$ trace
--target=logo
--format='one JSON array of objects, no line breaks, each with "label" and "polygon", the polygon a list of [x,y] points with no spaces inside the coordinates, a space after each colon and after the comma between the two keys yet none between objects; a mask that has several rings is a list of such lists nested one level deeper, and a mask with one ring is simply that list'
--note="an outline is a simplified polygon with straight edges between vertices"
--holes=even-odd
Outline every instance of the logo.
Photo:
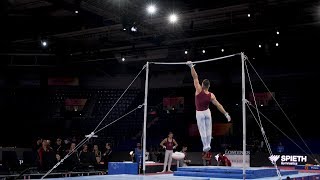
[{"label": "logo", "polygon": [[281,158],[281,165],[298,165],[298,163],[306,163],[307,161],[307,156],[295,155],[282,155]]},{"label": "logo", "polygon": [[277,161],[280,157],[280,155],[271,155],[269,158],[269,159],[272,163],[276,163]]},{"label": "logo", "polygon": [[[226,151],[225,154],[228,155],[242,155],[243,153],[243,151]],[[250,155],[250,151],[246,151],[246,155]]]},{"label": "logo", "polygon": [[[227,157],[228,157],[231,162],[233,167],[242,167],[243,165],[243,151],[226,151],[225,153]],[[246,151],[245,160],[244,158],[245,162],[245,166],[247,167],[250,167],[250,151]]]}]

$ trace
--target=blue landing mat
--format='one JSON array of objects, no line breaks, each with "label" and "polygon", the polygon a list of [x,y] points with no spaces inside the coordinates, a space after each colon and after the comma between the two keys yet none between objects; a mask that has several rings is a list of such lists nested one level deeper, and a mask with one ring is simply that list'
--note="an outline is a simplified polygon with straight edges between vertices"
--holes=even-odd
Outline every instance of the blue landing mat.
[{"label": "blue landing mat", "polygon": [[168,174],[150,175],[145,176],[141,175],[128,175],[122,174],[120,175],[106,175],[90,176],[74,177],[56,178],[46,179],[49,180],[92,180],[210,180],[210,178],[196,177],[187,177],[173,176],[172,174]]},{"label": "blue landing mat", "polygon": [[[243,177],[242,172],[243,172],[242,168],[234,167],[209,166],[203,167],[195,166],[191,166],[189,167],[184,167],[178,168],[178,170],[174,172],[174,176],[184,176],[201,177],[222,178],[227,178],[242,179]],[[277,176],[276,170],[273,168],[247,168],[246,171],[246,178],[248,179],[252,179]],[[298,171],[293,170],[287,171],[289,170],[281,170],[281,175],[289,175],[298,174]]]},{"label": "blue landing mat", "polygon": [[[178,176],[174,176],[171,174],[163,174],[159,175],[150,175],[146,176],[138,175],[109,175],[89,176],[73,177],[57,178],[53,178],[47,180],[237,180],[239,179],[223,178],[207,178]],[[291,180],[316,180],[320,179],[320,174],[314,173],[298,173],[300,174],[290,175]],[[279,178],[277,177],[264,177],[266,178],[261,178],[255,180],[279,180]],[[282,180],[286,180],[286,176],[282,176]]]}]

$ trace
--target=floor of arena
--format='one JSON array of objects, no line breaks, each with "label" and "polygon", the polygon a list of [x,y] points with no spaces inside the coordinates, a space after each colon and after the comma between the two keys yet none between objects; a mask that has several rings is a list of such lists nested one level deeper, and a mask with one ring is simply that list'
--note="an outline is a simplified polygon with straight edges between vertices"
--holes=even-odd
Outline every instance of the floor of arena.
[{"label": "floor of arena", "polygon": [[[140,175],[127,175],[123,174],[115,175],[105,175],[83,176],[72,177],[54,178],[49,178],[47,179],[56,180],[65,179],[82,180],[86,179],[93,180],[97,179],[112,180],[124,180],[128,179],[135,180],[183,180],[181,179],[188,180],[239,180],[239,178],[219,178],[215,177],[211,178],[207,177],[203,177],[183,176],[176,176],[172,173],[150,173],[152,174]],[[309,180],[320,179],[320,171],[308,170],[298,170],[299,173],[295,174],[286,175],[282,174],[282,179],[286,180],[288,176],[292,180]],[[251,179],[255,179],[262,180],[260,179],[269,180],[278,180],[280,179],[276,176],[272,176],[274,177],[251,178]],[[282,167],[279,169],[283,172],[293,170],[295,169],[292,167]],[[250,168],[248,169],[254,170],[260,168]],[[203,172],[198,172],[201,173]]]},{"label": "floor of arena", "polygon": [[[200,170],[195,174],[187,174],[193,171],[190,169],[180,169],[171,173],[168,172],[164,173],[146,173],[146,175],[122,174],[104,175],[106,174],[98,171],[93,173],[83,172],[84,173],[76,172],[67,174],[63,173],[52,173],[44,179],[58,180],[61,179],[79,180],[86,179],[92,180],[96,179],[115,180],[122,180],[126,179],[139,180],[165,180],[163,179],[172,180],[178,180],[182,179],[191,180],[231,180],[242,179],[242,172],[235,172],[240,176],[231,176],[235,173],[234,170],[240,168],[224,168],[227,175],[223,177],[219,176],[219,173],[216,168],[222,168],[220,167],[209,167],[209,170],[205,171],[201,171],[201,169],[208,169],[208,167],[197,167],[192,167]],[[281,175],[283,179],[287,180],[287,177],[290,177],[290,180],[320,180],[320,169],[318,170],[297,169],[293,167],[280,167]],[[272,173],[268,173],[262,176],[258,176],[259,172],[264,172],[262,171],[273,167],[261,167],[259,168],[251,167],[246,170],[248,170],[246,179],[256,179],[275,180],[279,180],[276,174]],[[20,178],[25,179],[39,179],[45,174],[25,174]],[[18,175],[11,175],[9,176],[0,176],[0,179],[14,178]],[[179,175],[178,171],[187,171],[186,175]],[[252,177],[252,173],[256,174],[256,177]],[[211,170],[212,174],[206,174]],[[295,174],[290,172],[295,171]]]},{"label": "floor of arena", "polygon": [[[173,174],[158,174],[154,175],[109,175],[89,176],[78,177],[60,178],[53,178],[49,180],[60,180],[64,179],[81,180],[87,179],[92,180],[98,179],[109,180],[128,180],[126,179],[135,180],[183,180],[181,179],[188,180],[238,180],[240,179],[222,178],[216,178],[196,177],[178,176],[174,176]],[[300,174],[292,175],[289,177],[292,179],[296,178],[298,179],[302,178],[306,179],[308,177],[316,177],[320,176],[320,174],[318,173],[298,173]],[[277,177],[270,177],[266,178],[257,178],[260,180],[260,179],[269,180],[279,180],[279,178]],[[287,177],[285,176],[281,179],[286,179]]]}]

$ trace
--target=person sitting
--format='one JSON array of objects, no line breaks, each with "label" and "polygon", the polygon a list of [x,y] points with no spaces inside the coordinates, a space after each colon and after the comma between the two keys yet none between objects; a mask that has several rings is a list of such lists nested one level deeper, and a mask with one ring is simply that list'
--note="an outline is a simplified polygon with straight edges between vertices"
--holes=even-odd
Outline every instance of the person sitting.
[{"label": "person sitting", "polygon": [[79,153],[79,157],[81,165],[85,168],[85,167],[89,167],[89,168],[96,165],[97,163],[96,158],[94,152],[88,150],[88,146],[89,145],[85,144],[84,143],[83,148]]},{"label": "person sitting", "polygon": [[189,160],[187,156],[187,151],[186,153],[187,149],[187,146],[183,146],[181,152],[185,154],[185,155],[184,159],[178,160],[177,163],[177,167],[184,167],[189,165],[190,162],[191,164],[191,160]]},{"label": "person sitting", "polygon": [[102,161],[105,167],[105,169],[108,169],[108,163],[111,161],[112,157],[112,150],[111,145],[110,143],[106,143],[105,146],[105,150],[103,154],[102,155]]},{"label": "person sitting", "polygon": [[217,162],[218,160],[218,166],[231,166],[231,162],[226,155],[220,152],[218,155]]},{"label": "person sitting", "polygon": [[209,152],[204,152],[202,153],[203,165],[206,166],[210,166],[212,163],[212,152],[208,151]]},{"label": "person sitting", "polygon": [[101,151],[100,151],[98,146],[96,143],[93,148],[93,152],[95,155],[97,165],[98,164],[100,164],[102,156]]},{"label": "person sitting", "polygon": [[70,145],[70,147],[65,151],[65,155],[69,154],[69,158],[67,158],[64,162],[64,163],[67,168],[67,169],[71,171],[75,169],[79,166],[80,162],[79,156],[78,155],[78,151],[75,149],[76,145],[76,144],[72,142]]}]

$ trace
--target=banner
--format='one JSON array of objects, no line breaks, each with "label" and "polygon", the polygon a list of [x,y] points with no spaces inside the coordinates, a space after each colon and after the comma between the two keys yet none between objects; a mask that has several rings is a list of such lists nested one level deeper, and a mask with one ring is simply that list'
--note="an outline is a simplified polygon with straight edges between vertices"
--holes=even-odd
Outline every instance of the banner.
[{"label": "banner", "polygon": [[270,92],[263,92],[261,93],[254,93],[254,97],[252,93],[250,93],[248,99],[250,102],[250,103],[254,104],[254,98],[255,96],[255,99],[257,103],[257,105],[260,105],[267,106],[272,99],[272,96],[275,97],[275,93],[274,92],[268,93]]},{"label": "banner", "polygon": [[171,111],[172,110],[178,112],[183,112],[184,108],[184,97],[167,97],[163,98],[163,110],[167,110]]},{"label": "banner", "polygon": [[189,127],[189,134],[191,137],[200,136],[197,124],[190,124]]},{"label": "banner", "polygon": [[65,107],[67,111],[82,111],[82,110],[85,105],[87,101],[87,99],[66,99],[65,102]]},{"label": "banner", "polygon": [[[225,154],[230,161],[231,161],[232,167],[243,167],[243,151],[226,151]],[[246,151],[245,160],[245,167],[250,167],[250,151]]]},{"label": "banner", "polygon": [[229,134],[231,126],[232,126],[232,123],[214,123],[213,126],[213,136],[224,136],[228,134]]},{"label": "banner", "polygon": [[79,84],[79,79],[75,77],[58,77],[54,78],[48,78],[48,85],[51,86],[78,86]]},{"label": "banner", "polygon": [[[225,136],[229,134],[230,132],[231,126],[232,128],[232,123],[214,123],[212,128],[212,136]],[[188,128],[189,135],[193,137],[194,136],[200,136],[197,124],[195,122],[194,124],[190,124]]]}]

